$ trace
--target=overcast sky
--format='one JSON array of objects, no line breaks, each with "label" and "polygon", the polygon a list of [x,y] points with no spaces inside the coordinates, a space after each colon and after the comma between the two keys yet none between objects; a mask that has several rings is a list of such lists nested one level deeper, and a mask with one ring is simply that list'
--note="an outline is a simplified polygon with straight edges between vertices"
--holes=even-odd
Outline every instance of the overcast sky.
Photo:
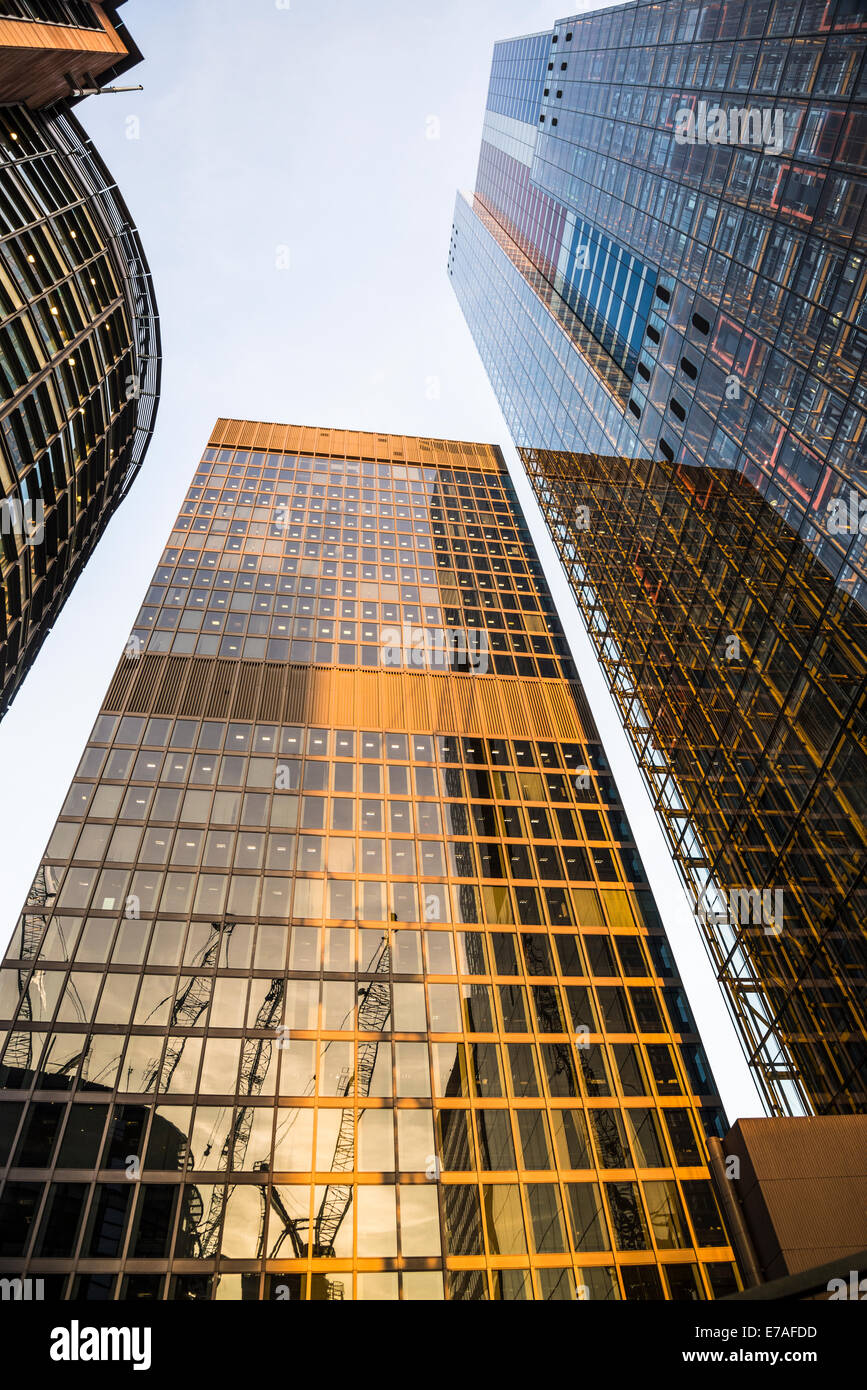
[{"label": "overcast sky", "polygon": [[562,13],[539,0],[328,0],[128,0],[121,13],[146,59],[121,82],[144,84],[144,92],[91,98],[77,108],[131,208],[153,273],[163,332],[164,376],[156,436],[142,472],[84,572],[0,731],[4,791],[0,807],[0,935],[5,946],[117,662],[210,429],[218,416],[494,442],[503,446],[547,571],[677,957],[730,1120],[762,1110],[690,910],[494,397],[450,287],[445,269],[455,189],[473,185],[493,42],[550,28]]}]

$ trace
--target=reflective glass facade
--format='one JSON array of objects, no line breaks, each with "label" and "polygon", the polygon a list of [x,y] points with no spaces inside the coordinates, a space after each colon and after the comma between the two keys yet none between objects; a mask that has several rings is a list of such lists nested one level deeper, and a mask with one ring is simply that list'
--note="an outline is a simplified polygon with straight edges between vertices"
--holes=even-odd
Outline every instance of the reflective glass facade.
[{"label": "reflective glass facade", "polygon": [[[724,1133],[718,1099],[625,816],[499,451],[489,446],[220,420],[163,554],[148,606],[178,621],[138,625],[121,660],[0,971],[0,1269],[47,1279],[47,1296],[89,1299],[707,1299],[736,1289],[739,1279],[710,1181],[704,1137]],[[491,639],[444,643],[448,664],[417,633],[480,629]],[[365,660],[365,624],[380,629],[379,662]],[[287,634],[254,623],[317,624]],[[207,600],[163,605],[172,592]]]},{"label": "reflective glass facade", "polygon": [[[865,350],[867,86],[864,7],[847,0],[669,0],[632,4],[556,23],[532,115],[504,122],[501,91],[488,103],[476,193],[458,199],[449,255],[449,274],[535,488],[685,876],[748,1053],[770,1106],[781,1111],[862,1109],[867,1045],[864,885],[865,685]],[[784,893],[784,927],[720,912],[718,893]]]}]

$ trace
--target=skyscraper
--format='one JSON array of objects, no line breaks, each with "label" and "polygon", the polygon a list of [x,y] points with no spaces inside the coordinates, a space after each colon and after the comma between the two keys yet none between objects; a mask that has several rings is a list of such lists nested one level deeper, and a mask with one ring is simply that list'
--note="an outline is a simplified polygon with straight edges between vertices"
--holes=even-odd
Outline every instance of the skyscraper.
[{"label": "skyscraper", "polygon": [[89,1299],[704,1299],[736,1289],[737,1272],[709,1177],[704,1135],[723,1134],[720,1105],[621,804],[499,450],[484,445],[223,420],[217,422],[101,710],[0,972],[0,1164],[0,1258],[7,1277],[45,1278],[50,1296]]},{"label": "skyscraper", "polygon": [[769,1106],[779,1113],[863,1111],[867,1060],[865,637],[865,337],[865,14],[854,0],[745,0],[728,4],[669,1],[628,5],[560,21],[549,32],[496,45],[475,194],[458,198],[449,256],[449,274],[520,452],[685,879],[743,1042]]},{"label": "skyscraper", "polygon": [[141,56],[112,7],[73,0],[5,0],[0,33],[0,717],[8,709],[82,569],[142,465],[154,425],[160,382],[160,332],[150,273],[135,226],[114,181],[70,108],[83,92],[94,91],[139,61]]}]

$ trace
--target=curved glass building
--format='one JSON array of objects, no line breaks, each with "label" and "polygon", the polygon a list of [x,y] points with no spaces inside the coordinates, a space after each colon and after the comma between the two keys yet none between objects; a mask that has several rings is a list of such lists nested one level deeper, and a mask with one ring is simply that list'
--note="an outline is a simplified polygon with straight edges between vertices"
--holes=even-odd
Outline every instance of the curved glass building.
[{"label": "curved glass building", "polygon": [[160,336],[149,269],[134,225],[112,177],[69,107],[78,92],[95,88],[140,58],[124,30],[88,4],[10,4],[3,0],[0,58],[0,716],[7,710],[88,557],[141,467],[154,425],[160,382]]}]

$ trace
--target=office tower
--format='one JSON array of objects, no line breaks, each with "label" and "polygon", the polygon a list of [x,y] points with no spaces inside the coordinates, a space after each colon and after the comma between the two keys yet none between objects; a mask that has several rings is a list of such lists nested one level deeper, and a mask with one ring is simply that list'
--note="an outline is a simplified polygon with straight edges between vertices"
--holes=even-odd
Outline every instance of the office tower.
[{"label": "office tower", "polygon": [[558,22],[550,32],[496,45],[475,193],[457,200],[448,271],[516,442],[686,883],[744,1047],[769,1108],[780,1114],[855,1112],[865,1109],[867,958],[865,883],[865,540],[865,282],[865,13],[854,0],[749,0],[727,3],[628,4]]},{"label": "office tower", "polygon": [[160,379],[160,333],[150,274],[135,226],[112,178],[71,108],[81,94],[98,89],[139,61],[141,56],[115,13],[115,7],[64,0],[5,0],[0,19],[0,716],[6,712],[96,544],[141,467],[154,426]]},{"label": "office tower", "polygon": [[710,1298],[737,1288],[735,1264],[710,1183],[704,1135],[724,1132],[719,1102],[621,804],[499,450],[483,445],[224,420],[216,425],[111,685],[0,971],[0,1118],[6,1179],[0,1202],[0,1262],[7,1277],[47,1278],[52,1296],[91,1299],[519,1299]]}]

